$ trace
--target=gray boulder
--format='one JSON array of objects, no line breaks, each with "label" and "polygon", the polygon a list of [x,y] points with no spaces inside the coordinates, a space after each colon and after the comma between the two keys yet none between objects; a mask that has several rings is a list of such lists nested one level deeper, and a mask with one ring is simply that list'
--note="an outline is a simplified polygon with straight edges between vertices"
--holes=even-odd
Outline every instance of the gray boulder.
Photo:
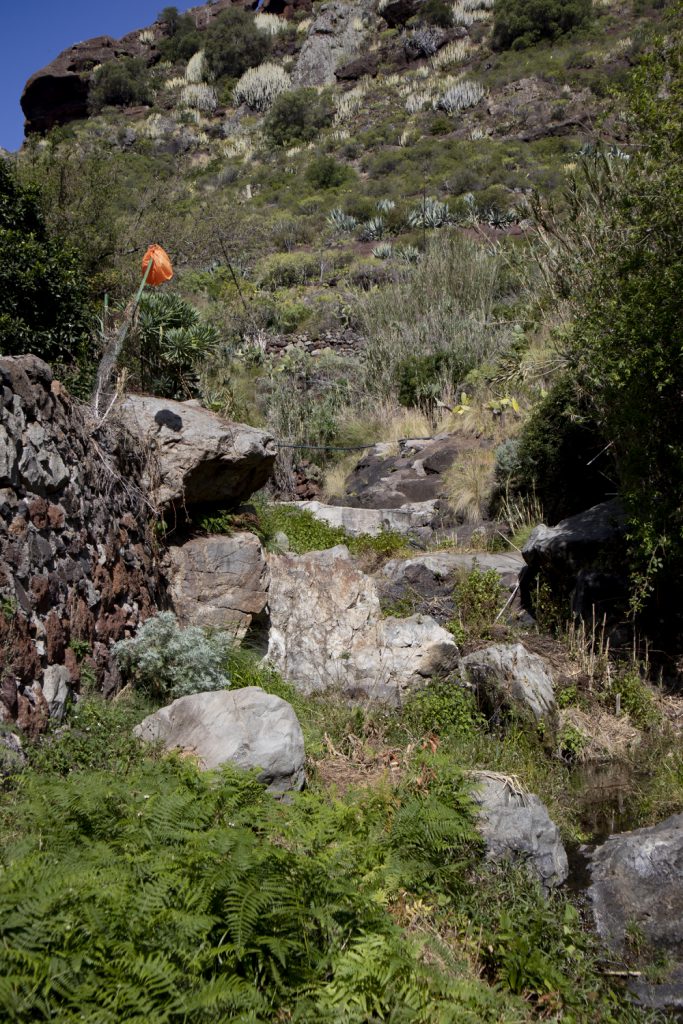
[{"label": "gray boulder", "polygon": [[428,616],[416,615],[406,619],[383,618],[375,581],[352,564],[347,547],[341,546],[329,550],[302,555],[271,556],[270,627],[268,658],[289,681],[304,693],[335,690],[349,699],[373,700],[398,706],[406,693],[425,684],[432,675],[449,673],[457,663],[458,651],[451,635]]},{"label": "gray boulder", "polygon": [[20,737],[15,732],[5,731],[0,729],[0,780],[7,778],[21,771],[25,766],[27,760],[22,745]]},{"label": "gray boulder", "polygon": [[592,853],[590,864],[592,882],[588,891],[598,932],[612,951],[618,955],[624,954],[630,929],[637,926],[651,952],[665,953],[670,963],[669,975],[661,984],[653,985],[642,979],[633,983],[633,988],[641,1001],[652,1006],[683,1006],[683,814],[676,814],[653,826],[611,836]]},{"label": "gray boulder", "polygon": [[196,537],[181,546],[169,548],[167,558],[167,573],[169,581],[169,596],[181,626],[194,625],[232,632],[237,639],[242,639],[254,620],[262,616],[267,603],[270,576],[262,546],[257,537],[249,533],[239,533],[229,536]]},{"label": "gray boulder", "polygon": [[465,679],[477,692],[480,705],[486,708],[491,718],[495,719],[510,712],[534,722],[545,720],[554,726],[557,713],[553,678],[548,663],[541,657],[528,651],[521,643],[513,644],[496,644],[471,653],[461,660],[460,669]]},{"label": "gray boulder", "polygon": [[196,756],[203,770],[215,769],[228,761],[243,769],[261,769],[260,777],[270,792],[278,794],[290,790],[300,790],[304,784],[304,739],[296,714],[289,703],[256,687],[247,687],[242,689],[205,692],[182,697],[144,719],[134,730],[135,735],[147,742],[161,742],[165,748]]},{"label": "gray boulder", "polygon": [[44,670],[41,687],[43,696],[48,706],[50,717],[58,721],[63,719],[67,705],[71,698],[71,686],[72,680],[70,670],[62,665],[50,665]]},{"label": "gray boulder", "polygon": [[201,504],[236,505],[264,485],[271,474],[276,454],[272,436],[267,432],[241,424],[232,423],[192,403],[183,403],[149,396],[128,395],[121,405],[121,414],[127,427],[155,457],[149,471],[148,485],[154,501],[160,508]]},{"label": "gray boulder", "polygon": [[497,862],[508,859],[523,862],[546,889],[563,884],[568,875],[568,859],[557,827],[550,818],[547,809],[538,796],[524,791],[510,778],[497,773],[481,771],[472,773],[476,784],[472,794],[475,803],[479,805],[478,826],[485,841],[487,859]]}]

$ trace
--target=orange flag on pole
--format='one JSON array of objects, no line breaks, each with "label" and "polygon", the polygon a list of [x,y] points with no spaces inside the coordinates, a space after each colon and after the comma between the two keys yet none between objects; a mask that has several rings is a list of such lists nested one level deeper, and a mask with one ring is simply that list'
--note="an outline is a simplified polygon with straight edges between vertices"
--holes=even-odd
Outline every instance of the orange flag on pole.
[{"label": "orange flag on pole", "polygon": [[151,261],[152,265],[146,276],[146,283],[153,286],[159,285],[173,277],[173,270],[169,256],[161,246],[154,244],[150,245],[142,259],[142,271],[144,276]]}]

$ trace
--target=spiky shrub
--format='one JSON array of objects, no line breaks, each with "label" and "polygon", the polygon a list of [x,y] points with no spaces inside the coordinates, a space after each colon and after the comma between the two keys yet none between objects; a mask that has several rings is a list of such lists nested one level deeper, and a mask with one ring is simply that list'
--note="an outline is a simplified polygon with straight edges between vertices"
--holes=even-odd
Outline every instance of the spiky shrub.
[{"label": "spiky shrub", "polygon": [[289,30],[289,24],[285,19],[273,14],[263,12],[255,14],[254,21],[256,28],[270,36],[276,36]]},{"label": "spiky shrub", "polygon": [[398,371],[405,360],[413,358],[418,354],[431,355],[444,354],[443,387],[447,388],[462,382],[468,372],[512,343],[514,336],[509,327],[490,315],[503,294],[510,294],[510,284],[504,273],[504,265],[499,255],[451,230],[444,229],[431,239],[427,251],[416,265],[402,270],[398,281],[359,297],[357,315],[366,339],[364,362],[368,390],[383,396],[396,395],[399,384]]},{"label": "spiky shrub", "polygon": [[218,632],[210,635],[198,627],[180,628],[175,615],[171,612],[162,612],[142,624],[134,638],[120,641],[113,646],[113,654],[122,673],[138,689],[154,697],[175,699],[193,693],[229,688],[230,682],[223,668],[233,639],[228,634]]},{"label": "spiky shrub", "polygon": [[376,207],[379,213],[383,214],[387,214],[394,210],[396,206],[396,204],[394,200],[387,198],[377,201]]},{"label": "spiky shrub", "polygon": [[198,310],[177,294],[163,291],[145,293],[140,301],[135,329],[130,332],[120,358],[120,364],[126,368],[134,386],[162,397],[187,399],[196,393],[198,368],[201,360],[215,349],[218,343],[218,335],[214,327],[202,320]]},{"label": "spiky shrub", "polygon": [[254,111],[262,112],[270,108],[276,98],[290,89],[291,85],[290,77],[281,66],[266,62],[258,67],[252,68],[245,72],[236,84],[233,94],[235,104],[244,103]]},{"label": "spiky shrub", "polygon": [[393,249],[391,243],[387,242],[383,242],[372,249],[372,255],[376,258],[382,260],[389,259],[393,254]]},{"label": "spiky shrub", "polygon": [[485,91],[479,82],[464,80],[456,83],[446,90],[437,101],[436,106],[450,114],[453,114],[476,105],[483,98]]},{"label": "spiky shrub", "polygon": [[336,231],[343,233],[347,233],[351,232],[356,228],[358,223],[355,217],[346,213],[340,208],[333,208],[330,212],[327,218],[328,224]]},{"label": "spiky shrub", "polygon": [[181,89],[180,101],[181,105],[208,114],[213,112],[217,106],[217,99],[215,89],[208,84],[200,82],[186,85]]},{"label": "spiky shrub", "polygon": [[417,247],[410,245],[406,245],[396,250],[396,255],[399,260],[410,265],[416,264],[421,259],[421,253]]},{"label": "spiky shrub", "polygon": [[439,228],[451,223],[451,214],[447,203],[442,202],[433,197],[426,197],[422,203],[411,210],[408,215],[408,224],[413,229],[422,227],[431,228]]},{"label": "spiky shrub", "polygon": [[185,74],[185,81],[189,84],[198,84],[206,81],[208,69],[204,50],[199,50],[192,56],[188,62]]},{"label": "spiky shrub", "polygon": [[367,221],[362,227],[359,236],[361,240],[366,241],[381,240],[385,232],[386,224],[383,217],[377,216]]}]

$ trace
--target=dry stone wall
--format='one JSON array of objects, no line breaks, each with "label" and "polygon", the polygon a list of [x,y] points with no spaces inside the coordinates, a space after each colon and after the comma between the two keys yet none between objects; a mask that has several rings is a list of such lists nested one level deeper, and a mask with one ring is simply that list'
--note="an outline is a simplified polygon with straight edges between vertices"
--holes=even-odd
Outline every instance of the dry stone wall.
[{"label": "dry stone wall", "polygon": [[157,607],[160,596],[148,505],[138,483],[141,477],[143,449],[128,439],[123,430],[91,423],[87,411],[69,396],[44,362],[32,356],[0,359],[0,720],[14,720],[30,732],[41,731],[50,714],[58,716],[66,698],[88,681],[113,692],[118,681],[109,658],[110,643],[132,632]]}]

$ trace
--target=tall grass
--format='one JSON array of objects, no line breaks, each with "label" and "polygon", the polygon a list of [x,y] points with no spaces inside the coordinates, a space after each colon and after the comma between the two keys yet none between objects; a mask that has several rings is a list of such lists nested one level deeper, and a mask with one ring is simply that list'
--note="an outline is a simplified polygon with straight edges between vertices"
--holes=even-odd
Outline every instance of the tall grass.
[{"label": "tall grass", "polygon": [[417,355],[444,353],[460,364],[466,372],[480,365],[510,345],[513,335],[508,325],[495,320],[492,315],[494,306],[506,290],[506,264],[498,252],[455,231],[443,230],[431,240],[424,259],[416,265],[404,270],[396,283],[361,297],[358,314],[367,342],[364,357],[369,391],[388,397],[397,393],[396,375],[400,363]]}]

